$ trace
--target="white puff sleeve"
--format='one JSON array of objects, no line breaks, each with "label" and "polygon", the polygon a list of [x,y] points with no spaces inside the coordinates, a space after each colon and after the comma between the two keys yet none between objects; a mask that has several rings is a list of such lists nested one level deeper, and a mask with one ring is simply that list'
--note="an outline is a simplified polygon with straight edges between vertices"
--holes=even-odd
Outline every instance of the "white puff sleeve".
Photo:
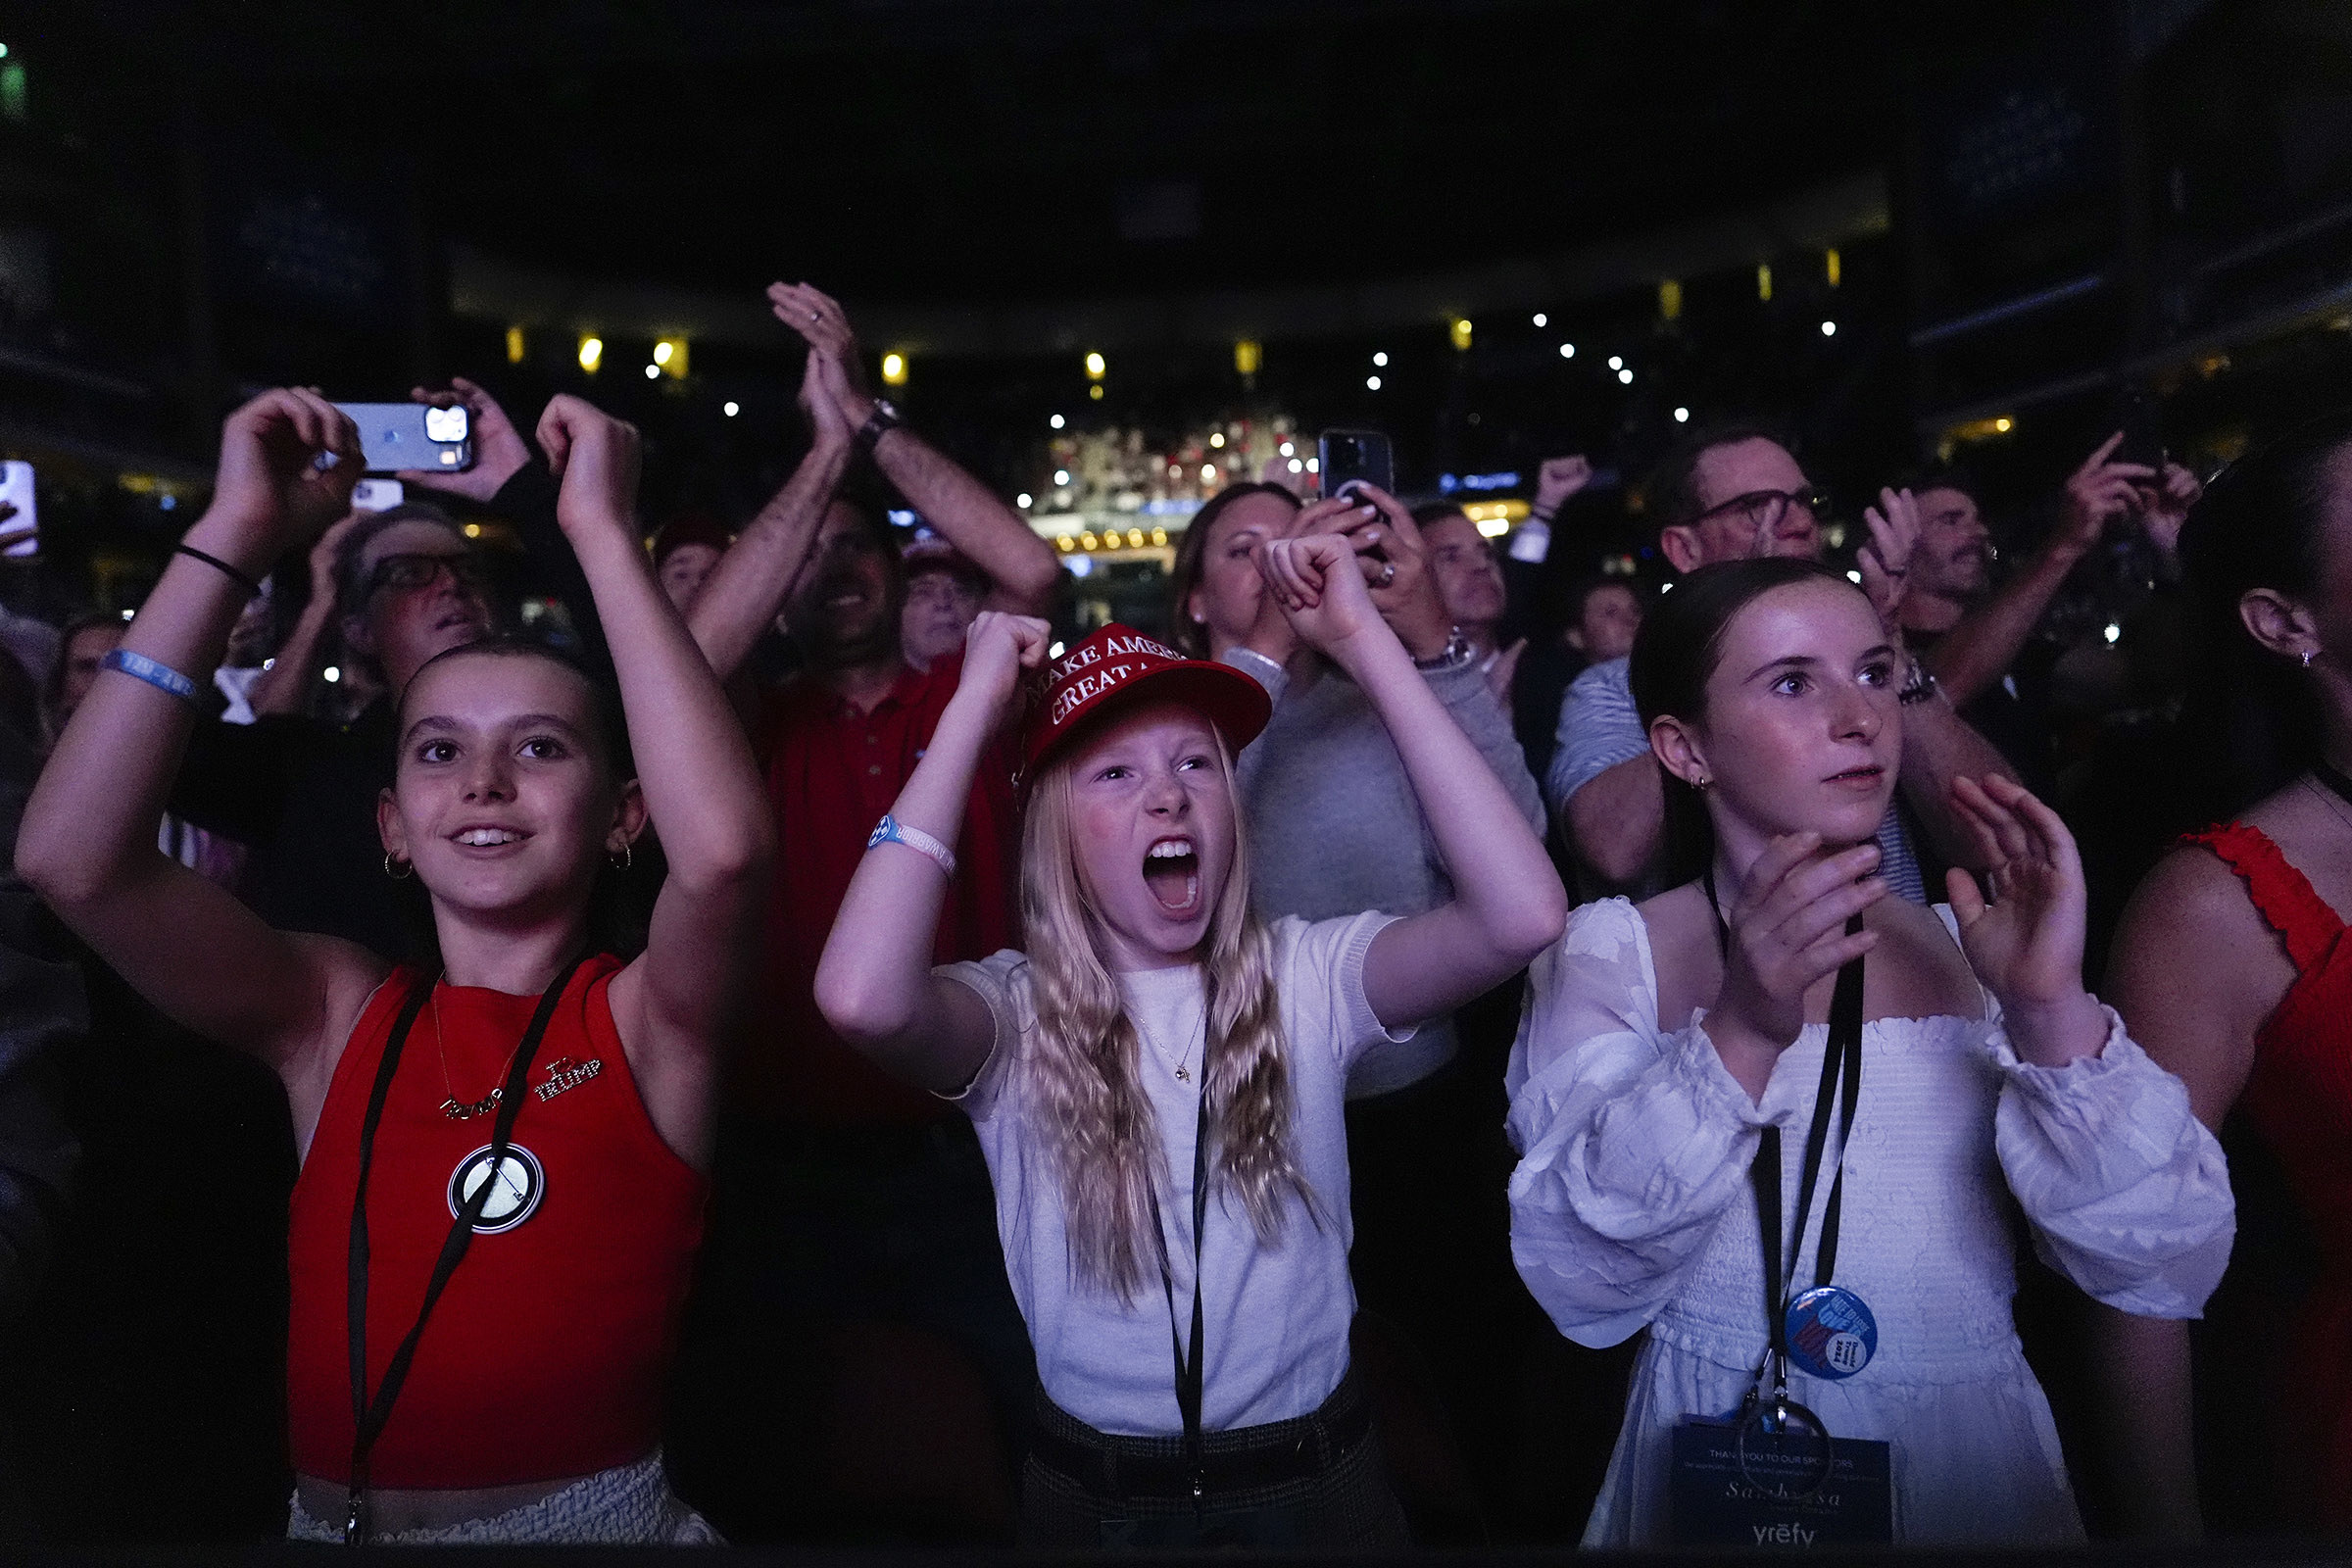
[{"label": "white puff sleeve", "polygon": [[1725,1067],[1695,1019],[1675,1033],[1661,1033],[1645,927],[1633,906],[1622,898],[1583,906],[1572,912],[1562,938],[1532,965],[1529,996],[1506,1076],[1510,1136],[1523,1156],[1509,1184],[1513,1260],[1524,1282],[1565,1336],[1591,1348],[1618,1344],[1645,1325],[1675,1294],[1683,1272],[1701,1252],[1728,1205],[1744,1192],[1759,1127],[1785,1118],[1758,1108]]},{"label": "white puff sleeve", "polygon": [[2224,1154],[2215,1137],[2191,1113],[2184,1086],[2131,1040],[2119,1015],[2105,1007],[2109,1033],[2102,1051],[2053,1069],[2020,1059],[2002,1026],[1995,1003],[1983,1042],[2004,1081],[1996,1117],[1996,1152],[2008,1184],[2033,1225],[2036,1251],[2048,1263],[2096,1299],[2127,1313],[2161,1318],[2196,1318],[2227,1268],[2234,1234],[2234,1206]]}]

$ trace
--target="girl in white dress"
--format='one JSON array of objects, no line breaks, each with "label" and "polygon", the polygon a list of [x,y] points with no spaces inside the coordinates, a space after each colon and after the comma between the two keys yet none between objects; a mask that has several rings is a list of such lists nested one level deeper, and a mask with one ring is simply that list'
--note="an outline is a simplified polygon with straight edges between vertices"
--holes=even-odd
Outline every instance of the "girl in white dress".
[{"label": "girl in white dress", "polygon": [[[1617,1448],[1586,1535],[1587,1545],[1659,1544],[1703,1537],[1697,1505],[1674,1501],[1674,1433],[1683,1422],[1738,1419],[1770,1347],[1760,1189],[1775,1190],[1758,1149],[1779,1133],[1778,1218],[1787,1292],[1816,1285],[1822,1231],[1837,1214],[1834,1282],[1876,1316],[1876,1353],[1844,1376],[1813,1376],[1793,1357],[1787,1392],[1840,1444],[1886,1443],[1896,1542],[2050,1544],[2082,1538],[2050,1410],[2014,1334],[2009,1200],[2023,1206],[2041,1256],[2101,1302],[2143,1316],[2195,1317],[2227,1264],[2234,1217],[2223,1157],[2175,1078],[2153,1064],[2081,983],[2084,890],[2074,843],[2056,814],[2007,779],[1959,782],[1954,799],[1978,837],[1985,891],[1964,870],[1948,876],[1949,905],[1930,909],[1886,897],[1873,836],[1896,781],[1904,661],[1860,591],[1809,563],[1761,559],[1706,567],[1682,579],[1645,621],[1633,655],[1632,686],[1686,828],[1689,881],[1638,906],[1617,899],[1581,907],[1533,969],[1530,1002],[1508,1069],[1509,1130],[1523,1157],[1510,1185],[1514,1261],[1562,1333],[1590,1348],[1617,1344],[1647,1327]],[[1838,973],[1862,955],[1858,1079],[1849,1133],[1827,1132],[1810,1208],[1797,1210]]]}]

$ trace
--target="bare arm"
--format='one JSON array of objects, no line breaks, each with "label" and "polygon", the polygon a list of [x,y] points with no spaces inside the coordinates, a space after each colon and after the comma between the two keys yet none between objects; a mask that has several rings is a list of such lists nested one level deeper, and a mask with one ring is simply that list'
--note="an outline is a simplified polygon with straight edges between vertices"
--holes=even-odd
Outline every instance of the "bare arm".
[{"label": "bare arm", "polygon": [[717,681],[654,575],[633,523],[639,451],[635,430],[575,398],[558,396],[540,421],[540,438],[563,484],[557,517],[582,567],[612,649],[642,797],[666,858],[668,871],[652,915],[647,950],[615,978],[611,995],[614,1019],[651,1116],[672,1148],[698,1166],[708,1164],[714,1086],[724,1030],[746,991],[756,959],[755,934],[773,843],[767,806],[745,737]]},{"label": "bare arm", "polygon": [[1664,835],[1664,777],[1653,756],[1646,753],[1605,769],[1570,797],[1562,813],[1572,847],[1579,857],[1609,883],[1629,883],[1637,879],[1655,857]]},{"label": "bare arm", "polygon": [[311,593],[288,639],[250,689],[247,702],[255,715],[303,713],[311,710],[314,687],[338,611],[335,564],[342,543],[361,518],[356,512],[327,529],[310,552]]},{"label": "bare arm", "polygon": [[[902,845],[886,844],[866,853],[843,901],[817,969],[814,995],[824,1017],[846,1040],[885,1069],[921,1088],[946,1093],[967,1085],[984,1065],[994,1043],[994,1024],[986,1005],[970,988],[931,973],[931,956],[948,880],[928,857]],[[1042,663],[1051,630],[1041,621],[984,611],[967,633],[967,652],[957,690],[943,711],[929,746],[891,810],[898,822],[955,846],[977,769],[1001,724],[1022,668]]]},{"label": "bare arm", "polygon": [[816,395],[817,358],[813,353],[804,378],[802,404],[811,413],[813,445],[792,476],[725,552],[694,604],[687,620],[692,637],[722,683],[734,676],[785,604],[808,556],[810,546],[848,468],[851,429],[842,424],[829,400]]},{"label": "bare arm", "polygon": [[[351,944],[276,932],[222,889],[158,853],[155,832],[191,727],[192,706],[126,672],[103,672],[57,746],[26,808],[18,845],[18,870],[60,915],[146,999],[194,1031],[255,1053],[277,1071],[293,1095],[299,1132],[306,1142],[331,1066],[362,1002],[387,966]],[[312,393],[280,390],[263,394],[226,421],[214,504],[185,536],[190,545],[252,574],[312,527],[342,511],[361,466],[357,435],[349,420]],[[122,649],[202,683],[217,664],[247,593],[223,571],[186,556],[174,556],[122,641]],[[339,454],[338,466],[320,473],[311,460],[325,450]]]},{"label": "bare arm", "polygon": [[1414,1025],[1454,1009],[1513,974],[1559,935],[1566,917],[1566,895],[1539,840],[1511,796],[1438,699],[1368,594],[1365,567],[1349,541],[1334,534],[1268,542],[1260,565],[1299,636],[1349,675],[1370,699],[1396,744],[1454,891],[1451,902],[1384,928],[1374,940],[1364,967],[1366,997],[1376,1016],[1391,1029]]},{"label": "bare arm", "polygon": [[[2135,891],[2117,928],[2106,986],[2132,1037],[2152,1058],[2183,1080],[2198,1119],[2217,1129],[2244,1087],[2260,1023],[2294,980],[2294,968],[2230,870],[2206,851],[2181,848],[2161,860]],[[2195,1540],[2202,1532],[2191,1439],[2193,1413],[2190,1343],[2185,1323],[2133,1316],[2101,1305],[2095,1310],[2091,1348],[2104,1434],[2131,1536],[2138,1539]]]},{"label": "bare arm", "polygon": [[[1054,550],[1013,511],[969,472],[903,425],[884,433],[871,449],[874,465],[925,520],[988,575],[993,586],[985,607],[1024,614],[1042,614],[1051,605],[1060,570]],[[850,431],[861,430],[874,412],[874,401],[857,382],[859,351],[846,315],[838,303],[812,286],[777,283],[768,289],[773,314],[807,339],[818,357],[824,388]]]},{"label": "bare arm", "polygon": [[1923,659],[1953,705],[1964,706],[1993,686],[2015,662],[2056,593],[2082,556],[2071,540],[2060,538],[2046,546],[1985,603],[1969,612]]}]

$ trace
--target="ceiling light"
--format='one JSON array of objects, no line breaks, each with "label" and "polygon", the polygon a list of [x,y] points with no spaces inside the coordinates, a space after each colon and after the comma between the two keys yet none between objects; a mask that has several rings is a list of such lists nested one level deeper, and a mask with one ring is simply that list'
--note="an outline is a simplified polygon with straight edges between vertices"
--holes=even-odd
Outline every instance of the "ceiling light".
[{"label": "ceiling light", "polygon": [[1835,335],[1837,328],[1837,323],[1833,320],[1826,319],[1821,322],[1821,332],[1826,337]]},{"label": "ceiling light", "polygon": [[1210,433],[1208,444],[1213,448],[1222,448],[1226,443],[1226,439],[1222,431]]},{"label": "ceiling light", "polygon": [[1572,342],[1562,342],[1559,347],[1559,355],[1564,359],[1573,359],[1576,353],[1575,346]]},{"label": "ceiling light", "polygon": [[594,373],[599,368],[604,347],[601,338],[593,335],[584,335],[579,340],[577,350],[578,364],[583,371]]},{"label": "ceiling light", "polygon": [[1389,362],[1389,358],[1386,352],[1375,352],[1372,357],[1372,364],[1377,368],[1385,368]]},{"label": "ceiling light", "polygon": [[722,412],[726,417],[733,417],[738,416],[740,412],[740,404],[731,400],[722,404]]},{"label": "ceiling light", "polygon": [[1382,385],[1382,379],[1377,375],[1367,376],[1366,385],[1368,389],[1378,391]]},{"label": "ceiling light", "polygon": [[653,354],[654,363],[658,366],[665,366],[674,352],[673,344],[665,340],[656,342]]},{"label": "ceiling light", "polygon": [[1050,427],[1056,430],[1063,429],[1065,422],[1064,416],[1058,414],[1051,416],[1049,421]]},{"label": "ceiling light", "polygon": [[903,386],[908,380],[908,364],[906,356],[902,353],[895,351],[885,354],[881,362],[881,376],[886,385]]},{"label": "ceiling light", "polygon": [[1622,384],[1631,384],[1634,379],[1634,371],[1630,368],[1621,368],[1618,372],[1618,378]]},{"label": "ceiling light", "polygon": [[1606,363],[1610,370],[1618,370],[1623,368],[1624,363],[1621,356],[1611,356]]},{"label": "ceiling light", "polygon": [[1291,458],[1288,463],[1288,472],[1298,473],[1302,471],[1303,464],[1298,458]]},{"label": "ceiling light", "polygon": [[1211,483],[1215,481],[1217,471],[1214,466],[1210,464],[1203,464],[1200,469],[1200,478],[1203,483]]},{"label": "ceiling light", "polygon": [[1688,422],[1690,416],[1689,408],[1678,406],[1673,412],[1673,416],[1676,422]]},{"label": "ceiling light", "polygon": [[1099,352],[1088,352],[1084,362],[1086,372],[1090,378],[1100,378],[1106,373],[1106,362],[1103,355]]},{"label": "ceiling light", "polygon": [[648,364],[645,368],[645,374],[648,379],[658,379],[662,372],[660,366],[655,364]]},{"label": "ceiling light", "polygon": [[1067,468],[1057,468],[1054,473],[1054,483],[1058,486],[1067,487],[1071,481],[1071,476]]},{"label": "ceiling light", "polygon": [[1025,492],[1017,495],[1015,499],[1016,507],[1023,510],[1029,509],[1033,504],[1033,498],[1031,494]]},{"label": "ceiling light", "polygon": [[1539,312],[1534,315],[1532,318],[1533,325],[1538,328],[1542,328],[1548,324],[1546,314]]}]

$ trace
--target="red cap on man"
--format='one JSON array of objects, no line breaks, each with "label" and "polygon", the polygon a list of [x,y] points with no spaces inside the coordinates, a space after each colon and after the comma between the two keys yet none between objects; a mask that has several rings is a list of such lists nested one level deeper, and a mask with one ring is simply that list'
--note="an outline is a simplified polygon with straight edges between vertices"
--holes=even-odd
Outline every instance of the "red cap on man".
[{"label": "red cap on man", "polygon": [[1076,731],[1108,711],[1142,701],[1168,701],[1196,709],[1216,727],[1230,752],[1237,754],[1261,732],[1271,716],[1271,702],[1264,689],[1250,676],[1223,663],[1189,659],[1167,646],[1125,625],[1113,621],[1048,663],[1045,699],[1032,712],[1023,741],[1023,778],[1033,778],[1040,764]]}]

